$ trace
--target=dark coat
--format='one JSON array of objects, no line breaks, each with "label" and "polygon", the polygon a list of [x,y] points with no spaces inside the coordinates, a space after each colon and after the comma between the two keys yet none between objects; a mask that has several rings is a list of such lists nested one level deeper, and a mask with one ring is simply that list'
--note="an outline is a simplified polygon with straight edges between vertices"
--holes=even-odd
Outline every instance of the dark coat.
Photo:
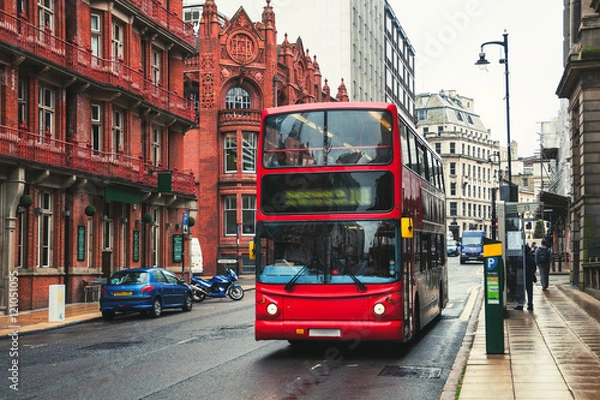
[{"label": "dark coat", "polygon": [[534,255],[530,252],[527,252],[526,259],[526,276],[527,280],[531,282],[535,282],[537,281],[536,276],[536,263]]}]

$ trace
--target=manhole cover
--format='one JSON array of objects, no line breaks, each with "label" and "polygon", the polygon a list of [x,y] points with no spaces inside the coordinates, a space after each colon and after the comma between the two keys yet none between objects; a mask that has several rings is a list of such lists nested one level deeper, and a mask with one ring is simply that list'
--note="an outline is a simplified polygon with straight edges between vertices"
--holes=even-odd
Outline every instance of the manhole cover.
[{"label": "manhole cover", "polygon": [[401,366],[385,366],[382,370],[378,375],[381,376],[404,377],[415,377],[421,379],[436,379],[440,378],[442,370],[441,368],[427,367]]}]

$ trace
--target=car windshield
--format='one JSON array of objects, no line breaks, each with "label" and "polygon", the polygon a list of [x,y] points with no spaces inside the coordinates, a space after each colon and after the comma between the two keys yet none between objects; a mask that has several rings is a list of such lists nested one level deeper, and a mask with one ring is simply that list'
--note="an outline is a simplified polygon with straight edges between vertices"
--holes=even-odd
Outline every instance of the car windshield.
[{"label": "car windshield", "polygon": [[146,272],[141,272],[117,272],[110,278],[109,283],[111,285],[137,284],[147,283],[149,279],[149,274]]},{"label": "car windshield", "polygon": [[451,240],[447,241],[447,246],[449,247],[453,247],[457,245],[457,242],[454,240]]},{"label": "car windshield", "polygon": [[463,237],[462,241],[462,245],[481,245],[482,243],[483,238],[480,236],[473,236],[469,237]]}]

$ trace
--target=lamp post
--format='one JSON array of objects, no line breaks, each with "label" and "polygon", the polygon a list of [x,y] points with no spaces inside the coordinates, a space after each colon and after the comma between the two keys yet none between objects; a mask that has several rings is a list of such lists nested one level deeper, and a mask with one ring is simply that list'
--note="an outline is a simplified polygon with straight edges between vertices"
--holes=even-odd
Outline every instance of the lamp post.
[{"label": "lamp post", "polygon": [[[508,182],[510,197],[512,197],[513,190],[512,187],[512,171],[511,148],[510,121],[510,107],[509,84],[508,44],[508,33],[505,31],[503,35],[503,41],[491,41],[481,44],[481,47],[479,55],[479,60],[474,64],[483,69],[491,63],[485,57],[484,47],[488,45],[499,45],[503,47],[504,51],[504,58],[499,60],[499,64],[504,64],[505,68],[505,89],[506,111],[507,150],[508,150],[507,158],[508,166]],[[517,199],[510,198],[510,201],[517,201]]]},{"label": "lamp post", "polygon": [[492,210],[491,216],[492,222],[491,227],[492,239],[496,239],[496,226],[497,222],[496,201],[496,192],[500,193],[500,188],[502,183],[501,180],[501,159],[499,151],[496,151],[492,154],[491,154],[488,160],[495,167],[494,162],[496,160],[492,159],[497,157],[498,163],[498,169],[496,173],[498,180],[498,188],[492,188],[492,206],[491,204]]}]

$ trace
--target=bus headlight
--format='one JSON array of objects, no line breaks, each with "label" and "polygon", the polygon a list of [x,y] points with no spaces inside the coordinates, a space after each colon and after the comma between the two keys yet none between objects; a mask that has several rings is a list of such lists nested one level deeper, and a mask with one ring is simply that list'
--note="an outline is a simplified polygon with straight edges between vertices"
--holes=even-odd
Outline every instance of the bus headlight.
[{"label": "bus headlight", "polygon": [[386,310],[386,308],[384,304],[380,303],[376,303],[373,308],[373,311],[375,315],[380,316],[384,314]]},{"label": "bus headlight", "polygon": [[270,303],[266,308],[267,313],[272,316],[276,315],[278,312],[278,308],[276,304],[272,303]]}]

